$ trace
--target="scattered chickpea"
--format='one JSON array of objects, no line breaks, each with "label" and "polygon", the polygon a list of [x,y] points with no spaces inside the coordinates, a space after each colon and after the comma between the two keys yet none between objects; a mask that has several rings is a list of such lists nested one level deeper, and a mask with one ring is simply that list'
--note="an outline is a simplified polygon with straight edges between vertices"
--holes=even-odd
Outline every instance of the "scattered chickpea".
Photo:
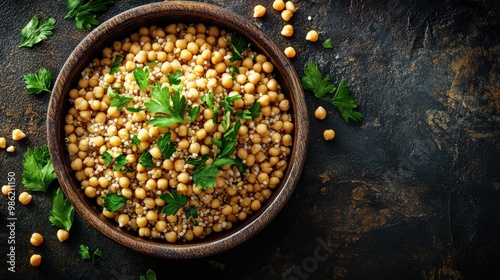
[{"label": "scattered chickpea", "polygon": [[314,42],[318,41],[319,37],[319,36],[318,32],[314,30],[310,30],[307,34],[306,36],[306,40],[311,41],[309,42]]},{"label": "scattered chickpea", "polygon": [[287,22],[290,20],[293,15],[293,13],[291,11],[287,10],[283,10],[281,14],[282,19]]},{"label": "scattered chickpea", "polygon": [[278,11],[282,11],[285,7],[285,2],[282,0],[275,0],[272,5],[275,10]]},{"label": "scattered chickpea", "polygon": [[5,148],[6,146],[6,139],[4,137],[0,137],[0,148]]},{"label": "scattered chickpea", "polygon": [[43,243],[44,239],[42,235],[36,232],[34,233],[33,233],[30,239],[31,244],[34,246],[39,246]]},{"label": "scattered chickpea", "polygon": [[331,129],[327,129],[329,130],[325,130],[323,134],[324,139],[328,141],[329,140],[330,140],[334,139],[335,135],[335,131]]},{"label": "scattered chickpea", "polygon": [[294,13],[296,12],[296,8],[293,2],[291,1],[287,1],[285,5],[286,10],[290,11],[290,12]]},{"label": "scattered chickpea", "polygon": [[326,118],[327,113],[325,109],[321,106],[320,106],[315,110],[315,114],[314,112],[316,118],[322,120]]},{"label": "scattered chickpea", "polygon": [[12,131],[12,139],[18,141],[26,137],[26,135],[23,131],[19,129],[16,129]]},{"label": "scattered chickpea", "polygon": [[30,264],[35,267],[38,267],[41,263],[42,258],[41,255],[37,254],[33,254],[30,259]]},{"label": "scattered chickpea", "polygon": [[19,198],[18,198],[20,202],[24,205],[28,205],[31,201],[32,199],[32,195],[31,195],[27,192],[22,192],[19,196]]},{"label": "scattered chickpea", "polygon": [[11,152],[11,153],[15,151],[15,147],[13,146],[9,146],[6,150],[7,152]]},{"label": "scattered chickpea", "polygon": [[293,34],[293,26],[288,24],[284,26],[281,32],[282,35],[286,37],[291,37]]},{"label": "scattered chickpea", "polygon": [[264,16],[266,12],[266,8],[264,6],[260,5],[256,5],[254,8],[254,12],[253,17],[257,18],[262,17]]},{"label": "scattered chickpea", "polygon": [[295,49],[292,47],[286,47],[284,51],[285,55],[289,58],[291,58],[295,57],[296,53]]},{"label": "scattered chickpea", "polygon": [[12,187],[8,185],[3,185],[2,188],[2,193],[6,196],[10,193],[12,192]]},{"label": "scattered chickpea", "polygon": [[68,239],[69,235],[69,232],[63,229],[59,229],[57,232],[57,238],[58,238],[60,242],[62,242]]}]

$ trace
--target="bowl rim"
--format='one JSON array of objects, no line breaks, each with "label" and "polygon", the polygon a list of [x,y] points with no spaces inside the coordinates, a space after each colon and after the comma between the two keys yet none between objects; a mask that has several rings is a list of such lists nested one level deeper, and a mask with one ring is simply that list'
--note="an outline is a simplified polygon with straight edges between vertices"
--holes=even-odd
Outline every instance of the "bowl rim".
[{"label": "bowl rim", "polygon": [[[49,104],[47,115],[47,133],[49,150],[57,177],[63,191],[68,199],[85,221],[105,236],[121,245],[152,256],[175,259],[186,259],[197,258],[211,255],[225,251],[238,245],[249,239],[266,226],[281,210],[292,194],[294,189],[297,184],[304,165],[307,148],[308,132],[308,118],[304,93],[295,69],[289,60],[270,38],[249,20],[238,14],[225,8],[206,3],[177,1],[170,1],[147,4],[125,11],[111,18],[94,29],[78,44],[62,67],[55,82]],[[279,187],[273,190],[273,195],[269,200],[269,206],[261,209],[258,213],[253,213],[254,218],[239,229],[225,231],[220,237],[213,240],[172,244],[165,241],[161,243],[133,235],[105,220],[90,207],[78,185],[73,185],[75,181],[73,173],[66,162],[66,148],[63,140],[60,136],[63,131],[64,103],[68,103],[68,91],[64,90],[71,81],[72,72],[76,71],[78,65],[88,65],[89,61],[81,62],[90,47],[100,45],[96,42],[106,39],[106,34],[111,31],[117,40],[118,30],[123,23],[131,23],[152,17],[173,16],[182,17],[199,17],[195,20],[175,21],[186,23],[212,21],[215,26],[229,26],[224,28],[238,33],[250,41],[253,49],[265,54],[268,58],[272,60],[276,70],[283,79],[286,73],[286,82],[292,90],[288,92],[289,99],[292,103],[294,122],[294,142],[288,164],[287,170]],[[261,42],[266,48],[260,48],[257,42]]]}]

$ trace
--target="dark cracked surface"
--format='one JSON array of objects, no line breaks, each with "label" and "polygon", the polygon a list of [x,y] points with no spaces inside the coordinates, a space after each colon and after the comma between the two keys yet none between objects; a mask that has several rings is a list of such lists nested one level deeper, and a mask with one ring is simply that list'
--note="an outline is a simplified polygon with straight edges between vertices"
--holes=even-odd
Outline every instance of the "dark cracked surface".
[{"label": "dark cracked surface", "polygon": [[[300,76],[307,60],[313,60],[336,81],[346,77],[366,119],[359,125],[346,125],[335,109],[306,93],[311,120],[309,149],[301,180],[288,204],[271,224],[250,240],[229,251],[206,258],[186,261],[158,259],[143,255],[122,247],[102,236],[77,215],[68,242],[59,243],[48,219],[51,203],[51,194],[36,193],[30,206],[16,205],[16,273],[8,272],[6,263],[8,251],[7,198],[0,199],[2,227],[0,231],[0,279],[137,279],[151,267],[161,279],[392,279],[498,279],[500,270],[500,38],[500,1],[456,1],[428,0],[409,3],[385,0],[294,1],[299,9],[290,22],[295,26],[295,35],[289,39],[279,35],[284,23],[271,7],[272,1],[239,0],[207,2],[230,9],[250,19],[283,47],[293,45],[299,54],[292,61]],[[13,154],[0,149],[0,182],[6,185],[8,172],[15,172],[18,193],[24,189],[21,183],[22,157],[27,148],[46,144],[45,119],[49,95],[31,96],[26,94],[22,76],[44,67],[56,75],[72,50],[89,31],[76,31],[73,21],[63,19],[66,12],[64,1],[9,1],[0,2],[2,38],[0,42],[0,135],[17,148]],[[54,16],[57,21],[54,36],[30,49],[19,49],[20,31],[34,14],[40,17]],[[99,248],[108,256],[94,265],[79,259],[78,246],[83,243],[92,249]],[[153,1],[120,1],[97,18],[102,21],[130,8]],[[334,49],[328,50],[303,40],[308,29],[320,30],[320,40],[332,38]],[[36,248],[29,244],[29,236],[35,231],[42,233],[46,240],[42,246]],[[320,104],[327,108],[329,115],[325,121],[314,120],[313,111]],[[268,9],[266,16],[258,20],[251,17],[255,4],[264,4]],[[20,127],[29,137],[17,143],[10,139],[11,131]],[[29,258],[34,252],[43,255],[42,265],[36,269],[29,265]],[[325,143],[321,133],[328,128],[336,129],[336,139]],[[212,260],[226,265],[223,271],[211,265]]]}]

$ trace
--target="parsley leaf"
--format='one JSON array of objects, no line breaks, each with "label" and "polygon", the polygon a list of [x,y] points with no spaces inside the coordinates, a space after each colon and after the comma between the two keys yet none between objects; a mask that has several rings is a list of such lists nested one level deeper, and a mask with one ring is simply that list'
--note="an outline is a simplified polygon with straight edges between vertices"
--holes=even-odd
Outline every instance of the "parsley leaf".
[{"label": "parsley leaf", "polygon": [[181,70],[177,70],[177,71],[168,75],[167,76],[168,81],[171,86],[175,85],[179,85],[181,81],[182,73],[182,71]]},{"label": "parsley leaf", "polygon": [[[218,157],[213,163],[213,165],[218,167],[219,166],[227,165],[231,165],[235,163],[233,159],[228,157]],[[234,150],[233,151],[234,153]]]},{"label": "parsley leaf", "polygon": [[34,191],[41,191],[45,192],[50,184],[56,177],[53,165],[50,158],[48,148],[46,145],[41,148],[34,148],[32,151],[29,147],[25,154],[22,162],[24,169],[22,176],[22,182],[25,186],[27,190]]},{"label": "parsley leaf", "polygon": [[111,106],[117,108],[117,110],[120,110],[131,102],[134,99],[131,97],[122,95],[114,93],[113,90],[114,89],[110,86],[109,86],[107,91],[107,95],[111,98],[112,98],[110,102]]},{"label": "parsley leaf", "polygon": [[21,38],[22,36],[21,42],[18,47],[31,47],[41,41],[46,39],[53,34],[52,30],[54,29],[55,22],[56,22],[55,18],[50,18],[39,21],[37,16],[33,16],[26,26],[22,29],[21,34]]},{"label": "parsley leaf", "polygon": [[67,0],[67,8],[68,12],[64,18],[74,18],[75,20],[76,28],[80,30],[84,27],[88,30],[92,29],[92,25],[99,25],[100,23],[96,18],[95,13],[100,12],[106,11],[110,5],[115,1],[113,0],[91,0],[84,3],[84,0]]},{"label": "parsley leaf", "polygon": [[208,159],[209,158],[209,154],[205,154],[200,158],[194,159],[196,158],[189,157],[186,162],[188,164],[193,165],[197,167],[198,167],[205,164],[205,163]]},{"label": "parsley leaf", "polygon": [[161,195],[160,196],[161,199],[168,203],[169,204],[162,209],[162,213],[166,214],[167,215],[175,215],[178,211],[181,208],[186,205],[188,201],[186,196],[181,193],[180,194],[174,191],[170,193],[168,192]]},{"label": "parsley leaf", "polygon": [[218,175],[221,171],[216,167],[214,165],[211,165],[207,166],[201,166],[196,169],[191,175],[196,186],[200,186],[205,190],[214,187]]},{"label": "parsley leaf", "polygon": [[135,135],[132,135],[131,139],[133,143],[137,146],[139,146],[141,142],[138,138],[138,136],[134,134]]},{"label": "parsley leaf", "polygon": [[150,269],[147,270],[149,271],[147,271],[145,276],[141,275],[140,278],[140,280],[156,280],[156,275],[154,271]]},{"label": "parsley leaf", "polygon": [[304,75],[301,79],[302,85],[305,90],[309,90],[313,92],[317,98],[321,98],[328,93],[333,93],[336,89],[335,85],[331,83],[329,75],[323,78],[321,73],[317,65],[313,62],[309,61],[306,68],[304,70]]},{"label": "parsley leaf", "polygon": [[236,79],[235,75],[238,74],[239,74],[239,69],[237,67],[233,66],[228,66],[229,70],[230,70],[231,76],[234,82],[235,79],[236,81]]},{"label": "parsley leaf", "polygon": [[[308,62],[307,66],[304,70],[304,75],[301,80],[305,90],[309,90],[313,92],[317,98],[319,98],[329,102],[339,110],[345,122],[348,123],[350,119],[357,122],[361,121],[363,119],[363,115],[359,111],[354,111],[358,106],[356,100],[351,96],[349,87],[345,85],[345,79],[342,79],[338,87],[331,83],[329,75],[323,78],[323,77],[317,65],[313,62]],[[329,98],[324,96],[328,93],[330,94],[336,91],[333,97]]]},{"label": "parsley leaf", "polygon": [[348,123],[350,118],[351,119],[357,122],[361,121],[363,119],[363,115],[358,111],[354,111],[358,106],[357,102],[353,97],[349,95],[350,93],[350,88],[345,85],[345,79],[342,79],[333,98],[328,101],[332,104],[338,108],[345,122]]},{"label": "parsley leaf", "polygon": [[198,218],[198,214],[196,206],[192,206],[188,208],[185,211],[185,215],[187,220],[188,219],[191,217],[193,217],[193,219],[197,219]]},{"label": "parsley leaf", "polygon": [[152,159],[152,156],[149,151],[145,151],[141,156],[139,160],[139,162],[142,166],[150,168],[154,168],[155,167],[154,163]]},{"label": "parsley leaf", "polygon": [[30,74],[24,75],[24,79],[26,86],[26,88],[29,94],[39,94],[43,92],[51,92],[50,87],[52,76],[51,72],[44,68],[40,68],[38,72],[38,74]]},{"label": "parsley leaf", "polygon": [[114,166],[113,171],[117,171],[123,168],[128,162],[128,161],[125,155],[123,154],[121,154],[115,158],[115,168]]},{"label": "parsley leaf", "polygon": [[238,157],[237,156],[234,160],[234,163],[236,167],[242,176],[245,173],[248,168],[245,164],[243,164],[242,160]]},{"label": "parsley leaf", "polygon": [[92,265],[94,265],[95,261],[95,256],[100,257],[98,258],[104,259],[105,257],[103,252],[98,248],[95,250],[91,258],[91,251],[90,251],[88,246],[81,244],[79,248],[79,253],[82,258],[82,260],[88,260],[92,262]]},{"label": "parsley leaf", "polygon": [[104,166],[107,167],[112,163],[113,159],[112,155],[109,152],[105,151],[101,156],[103,160],[104,158],[105,163]]},{"label": "parsley leaf", "polygon": [[332,43],[330,38],[326,39],[322,44],[323,48],[327,49],[331,49],[333,48]]},{"label": "parsley leaf", "polygon": [[79,253],[83,260],[91,260],[89,249],[89,247],[85,245],[81,244],[79,248]]},{"label": "parsley leaf", "polygon": [[[175,91],[172,97],[168,88],[162,86],[158,83],[153,89],[151,95],[154,99],[149,100],[145,102],[145,106],[147,111],[151,113],[162,113],[169,116],[161,116],[155,115],[148,123],[148,124],[159,127],[167,127],[173,124],[184,121],[185,110],[187,106],[187,99],[177,91]],[[173,106],[169,105],[172,100]]]},{"label": "parsley leaf", "polygon": [[153,62],[149,62],[145,65],[148,66],[154,66],[158,65],[158,62],[156,61],[151,61]]},{"label": "parsley leaf", "polygon": [[119,68],[119,63],[122,61],[123,57],[119,55],[116,55],[115,59],[112,64],[111,69],[109,73],[111,75],[116,74],[114,73],[118,72]]},{"label": "parsley leaf", "polygon": [[236,117],[241,118],[246,120],[250,120],[254,118],[258,118],[260,115],[261,106],[260,102],[256,101],[258,102],[254,102],[250,108],[251,109],[246,109],[243,111],[239,111],[235,113]]},{"label": "parsley leaf", "polygon": [[213,120],[214,124],[217,123],[219,110],[215,103],[214,102],[214,94],[211,92],[207,93],[209,94],[205,94],[201,97],[201,101],[205,103],[208,107],[214,111]]},{"label": "parsley leaf", "polygon": [[190,116],[190,120],[192,121],[196,121],[195,120],[198,115],[200,111],[200,106],[194,106],[190,107],[188,111],[188,115]]},{"label": "parsley leaf", "polygon": [[116,194],[107,194],[106,196],[102,197],[104,206],[108,211],[113,212],[117,210],[123,206],[126,202],[128,198],[124,196]]},{"label": "parsley leaf", "polygon": [[55,192],[53,199],[53,204],[49,219],[52,224],[64,230],[69,231],[72,225],[74,217],[75,211],[74,207],[70,203],[65,197],[63,191],[59,187]]},{"label": "parsley leaf", "polygon": [[230,45],[233,51],[232,53],[232,57],[230,59],[231,62],[233,62],[244,59],[243,58],[243,53],[246,49],[248,47],[248,43],[241,37],[233,34],[231,37],[231,41]]},{"label": "parsley leaf", "polygon": [[147,87],[149,82],[149,70],[146,68],[136,68],[133,73],[135,79],[140,89],[145,90],[146,90]]},{"label": "parsley leaf", "polygon": [[94,251],[92,258],[92,263],[94,266],[94,262],[95,256],[96,256],[102,259],[105,259],[105,256],[103,252],[98,248]]},{"label": "parsley leaf", "polygon": [[158,138],[157,145],[160,150],[161,151],[164,158],[169,159],[173,154],[176,150],[175,146],[171,139],[171,132],[168,132]]},{"label": "parsley leaf", "polygon": [[125,109],[130,112],[139,112],[143,110],[142,108],[128,107],[125,108]]}]

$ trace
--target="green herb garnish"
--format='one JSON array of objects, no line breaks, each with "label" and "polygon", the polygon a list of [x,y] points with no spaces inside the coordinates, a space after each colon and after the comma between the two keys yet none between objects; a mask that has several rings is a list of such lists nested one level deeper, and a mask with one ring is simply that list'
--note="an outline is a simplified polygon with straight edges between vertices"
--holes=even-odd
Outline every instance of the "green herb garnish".
[{"label": "green herb garnish", "polygon": [[86,2],[83,0],[67,0],[67,8],[68,12],[64,18],[74,18],[77,29],[80,30],[85,27],[89,31],[92,27],[92,25],[98,26],[100,23],[96,18],[96,13],[106,11],[110,5],[115,1],[113,0],[91,0]]},{"label": "green herb garnish", "polygon": [[168,132],[158,138],[157,145],[160,150],[161,151],[164,158],[169,159],[173,154],[176,150],[175,146],[171,139],[171,132]]},{"label": "green herb garnish", "polygon": [[[358,122],[363,119],[363,115],[359,111],[354,111],[358,106],[356,100],[350,96],[350,89],[345,84],[345,79],[342,79],[338,87],[331,83],[329,75],[323,77],[317,65],[313,62],[308,62],[307,66],[304,70],[304,76],[301,78],[303,89],[312,91],[317,98],[330,102],[333,105],[338,108],[345,122],[348,123],[350,118],[351,120]],[[335,90],[335,94],[330,98],[324,96],[327,94],[332,94]]]},{"label": "green herb garnish", "polygon": [[167,215],[175,215],[182,207],[186,205],[188,201],[186,196],[181,193],[180,194],[174,191],[170,192],[168,192],[161,195],[160,196],[161,199],[168,203],[169,204],[162,209],[162,213],[166,214]]},{"label": "green herb garnish", "polygon": [[102,197],[104,206],[108,211],[113,212],[117,210],[123,206],[127,202],[128,198],[124,196],[116,194],[107,194],[106,196]]},{"label": "green herb garnish", "polygon": [[[148,124],[159,127],[167,127],[173,124],[184,121],[184,117],[186,108],[188,103],[185,97],[181,95],[179,91],[175,91],[172,97],[168,88],[162,86],[158,83],[157,85],[153,87],[152,96],[155,99],[149,100],[145,103],[146,110],[151,113],[161,113],[168,116],[159,115],[155,115],[148,123]],[[172,100],[173,106],[169,105]]]},{"label": "green herb garnish", "polygon": [[139,160],[139,163],[143,166],[149,168],[153,168],[155,167],[154,163],[152,159],[152,157],[149,151],[145,151],[141,156]]},{"label": "green herb garnish", "polygon": [[214,187],[218,174],[222,171],[217,168],[215,165],[203,166],[205,165],[198,167],[191,175],[196,186],[202,187],[205,190]]},{"label": "green herb garnish", "polygon": [[112,64],[109,74],[112,75],[119,71],[119,63],[122,61],[123,57],[119,55],[116,55],[115,59]]},{"label": "green herb garnish", "polygon": [[145,276],[141,275],[140,278],[140,280],[156,280],[156,275],[154,271],[150,269],[147,270],[149,271],[147,271]]},{"label": "green herb garnish", "polygon": [[106,151],[100,156],[104,159],[105,162],[104,166],[107,167],[112,163],[113,159],[112,155],[107,151]]},{"label": "green herb garnish", "polygon": [[260,115],[261,106],[260,102],[256,101],[258,102],[254,102],[250,108],[243,111],[239,111],[235,113],[236,117],[241,118],[246,120],[250,120],[254,118],[258,118]]},{"label": "green herb garnish", "polygon": [[95,256],[100,257],[98,258],[104,259],[105,257],[103,252],[98,248],[92,253],[92,257],[88,246],[81,244],[79,248],[79,253],[83,260],[88,260],[92,262],[92,265],[96,264],[95,263]]},{"label": "green herb garnish", "polygon": [[128,161],[125,155],[123,154],[121,154],[115,158],[115,168],[114,166],[113,171],[117,171],[123,168],[128,162]]},{"label": "green herb garnish", "polygon": [[50,18],[39,21],[38,16],[33,16],[26,26],[22,29],[21,34],[21,42],[18,47],[31,47],[36,44],[46,39],[53,34],[52,30],[54,29],[55,22],[56,22],[55,18]]},{"label": "green herb garnish", "polygon": [[140,146],[141,142],[138,138],[138,136],[134,134],[133,136],[132,134],[131,140],[136,146]]},{"label": "green herb garnish", "polygon": [[322,44],[323,48],[327,49],[331,49],[333,48],[332,43],[330,38],[326,39]]},{"label": "green herb garnish", "polygon": [[53,165],[50,158],[48,148],[46,145],[41,148],[35,148],[33,149],[27,148],[22,164],[24,168],[22,175],[22,182],[27,190],[34,191],[41,191],[45,192],[50,184],[56,177]]},{"label": "green herb garnish", "polygon": [[52,76],[51,72],[44,68],[40,68],[37,74],[30,74],[24,75],[24,80],[26,87],[27,90],[29,94],[39,94],[43,92],[51,92],[50,87]]},{"label": "green herb garnish", "polygon": [[147,87],[149,82],[149,70],[146,68],[136,68],[133,72],[134,77],[140,89],[145,90],[146,90]]},{"label": "green herb garnish", "polygon": [[243,58],[243,53],[246,49],[248,47],[248,43],[241,37],[233,34],[231,37],[231,43],[230,45],[233,51],[232,53],[232,57],[230,59],[231,62],[233,62],[244,59]]},{"label": "green herb garnish", "polygon": [[107,94],[111,99],[110,103],[112,107],[116,107],[117,109],[118,110],[122,110],[121,109],[129,104],[133,99],[132,97],[122,95],[114,93],[113,88],[110,86],[109,85],[107,92]]},{"label": "green herb garnish", "polygon": [[69,201],[65,197],[60,187],[54,193],[52,209],[50,213],[49,219],[52,224],[64,230],[69,231],[72,225],[74,218],[75,210]]}]

